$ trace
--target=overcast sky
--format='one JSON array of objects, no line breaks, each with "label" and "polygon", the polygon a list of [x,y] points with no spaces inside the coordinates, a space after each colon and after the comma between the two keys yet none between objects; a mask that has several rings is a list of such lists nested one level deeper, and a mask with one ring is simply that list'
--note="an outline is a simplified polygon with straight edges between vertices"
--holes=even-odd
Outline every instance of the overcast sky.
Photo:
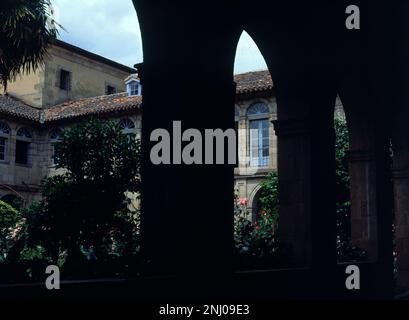
[{"label": "overcast sky", "polygon": [[[131,0],[53,0],[56,19],[67,31],[61,30],[59,38],[64,41],[132,67],[136,63],[143,62],[143,56],[140,32],[136,14]],[[264,60],[254,42],[249,35],[244,32],[238,45],[235,67],[235,73],[266,69]]]}]

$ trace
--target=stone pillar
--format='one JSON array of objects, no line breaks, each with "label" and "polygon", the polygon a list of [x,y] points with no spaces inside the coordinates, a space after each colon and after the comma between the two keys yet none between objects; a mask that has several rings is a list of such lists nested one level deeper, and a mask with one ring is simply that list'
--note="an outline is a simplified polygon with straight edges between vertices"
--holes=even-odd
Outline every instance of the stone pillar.
[{"label": "stone pillar", "polygon": [[392,171],[394,198],[395,230],[395,235],[397,258],[398,277],[397,282],[398,286],[405,287],[409,287],[409,144],[408,133],[404,124],[398,121],[399,130],[394,132],[394,139],[392,143],[393,147],[393,158]]},{"label": "stone pillar", "polygon": [[377,233],[378,225],[376,204],[376,185],[374,152],[371,150],[350,150],[348,156],[349,163],[350,183],[351,219],[351,235],[352,243],[362,249],[367,250],[369,260],[376,260],[378,251],[377,244],[378,238]]},{"label": "stone pillar", "polygon": [[309,166],[310,160],[310,147],[311,143],[310,130],[305,119],[295,119],[293,120],[279,120],[273,121],[274,125],[274,129],[277,136],[279,188],[279,235],[280,243],[285,249],[287,246],[290,251],[291,263],[298,265],[305,265],[311,263],[311,222],[310,199],[310,170]]},{"label": "stone pillar", "polygon": [[394,169],[393,172],[394,198],[395,212],[395,237],[396,241],[397,263],[398,272],[397,285],[403,287],[409,287],[409,170],[404,170]]},{"label": "stone pillar", "polygon": [[[274,121],[275,130],[278,140],[279,210],[279,231],[280,243],[284,248],[288,247],[290,255],[290,263],[294,266],[312,266],[317,273],[324,272],[330,273],[335,265],[336,261],[335,238],[335,200],[334,196],[335,174],[334,132],[331,120],[330,113],[321,108],[321,114],[312,112],[310,117]],[[328,118],[324,115],[328,113]]]}]

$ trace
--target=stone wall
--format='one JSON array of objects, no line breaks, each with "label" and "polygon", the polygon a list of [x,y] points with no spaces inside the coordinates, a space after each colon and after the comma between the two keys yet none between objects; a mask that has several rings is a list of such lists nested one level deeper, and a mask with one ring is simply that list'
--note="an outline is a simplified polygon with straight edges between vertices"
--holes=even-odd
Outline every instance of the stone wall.
[{"label": "stone wall", "polygon": [[[9,83],[7,92],[12,96],[17,98],[29,105],[38,108],[49,107],[67,101],[105,95],[107,85],[115,87],[118,93],[127,91],[125,89],[124,79],[129,76],[129,72],[125,71],[92,59],[77,53],[55,45],[49,50],[47,59],[41,68],[28,74],[21,74],[15,80]],[[60,80],[60,69],[71,72],[71,85],[70,90],[63,90],[59,88]]]},{"label": "stone wall", "polygon": [[[63,130],[71,127],[80,120],[68,122],[63,124],[42,126],[38,124],[20,121],[10,118],[0,117],[0,121],[6,122],[11,129],[11,133],[8,139],[6,161],[0,161],[0,199],[5,196],[12,194],[16,195],[18,194],[24,197],[26,204],[35,199],[41,198],[39,190],[41,179],[45,177],[56,173],[55,166],[52,161],[53,149],[51,138],[52,131],[58,128]],[[16,164],[15,160],[16,136],[17,130],[22,127],[27,127],[32,133],[33,137],[30,143],[28,159],[28,164],[24,165]],[[117,115],[107,118],[118,121],[123,117],[130,118],[135,124],[135,129],[136,137],[140,139],[141,125],[141,114],[133,114],[131,115]]]},{"label": "stone wall", "polygon": [[[50,51],[50,57],[47,61],[45,70],[45,74],[43,96],[43,106],[52,106],[68,100],[74,100],[98,96],[105,95],[107,85],[115,87],[118,93],[127,91],[125,89],[124,79],[129,75],[129,73],[112,67],[62,48],[55,46]],[[71,87],[69,91],[59,89],[59,78],[61,69],[71,72]]]}]

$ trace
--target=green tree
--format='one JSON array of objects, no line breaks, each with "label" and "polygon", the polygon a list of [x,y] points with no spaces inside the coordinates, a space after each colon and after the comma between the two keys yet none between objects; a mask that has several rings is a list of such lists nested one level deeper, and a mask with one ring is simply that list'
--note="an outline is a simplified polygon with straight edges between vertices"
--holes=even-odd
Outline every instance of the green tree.
[{"label": "green tree", "polygon": [[8,204],[0,200],[0,262],[6,260],[9,251],[13,245],[15,241],[16,236],[17,236],[22,219],[20,215],[17,210],[12,207]]},{"label": "green tree", "polygon": [[49,46],[55,39],[58,33],[56,22],[52,19],[53,11],[50,0],[2,0],[0,4],[0,83],[6,92],[8,82],[14,79],[19,73],[23,71],[27,73],[38,68],[43,61]]},{"label": "green tree", "polygon": [[347,155],[349,148],[349,136],[346,121],[340,118],[335,118],[334,120],[335,134],[336,132],[335,148],[336,156],[335,154],[336,166],[336,193],[335,191],[336,199],[337,225],[337,236],[339,243],[345,243],[350,241],[350,180]]},{"label": "green tree", "polygon": [[82,249],[88,250],[92,248],[93,254],[100,259],[106,255],[112,245],[112,238],[119,233],[128,231],[121,228],[125,228],[124,224],[128,217],[124,216],[127,205],[125,192],[138,192],[140,182],[139,175],[140,159],[139,161],[140,147],[138,141],[122,133],[116,121],[102,122],[92,119],[62,133],[60,141],[55,144],[57,169],[64,169],[62,173],[44,179],[42,183],[42,191],[43,201],[34,205],[26,216],[29,226],[27,231],[29,244],[42,244],[55,262],[60,252],[66,249],[69,259],[73,260],[83,258]]}]

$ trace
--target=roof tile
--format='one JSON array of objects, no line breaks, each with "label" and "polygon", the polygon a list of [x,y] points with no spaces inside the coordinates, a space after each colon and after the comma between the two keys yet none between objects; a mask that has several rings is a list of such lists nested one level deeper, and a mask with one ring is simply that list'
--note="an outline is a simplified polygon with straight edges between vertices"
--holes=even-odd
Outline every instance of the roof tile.
[{"label": "roof tile", "polygon": [[[142,96],[128,96],[127,93],[118,93],[120,94],[107,95],[70,101],[40,110],[30,106],[12,97],[5,95],[0,95],[0,114],[10,115],[24,118],[40,122],[50,122],[60,120],[71,119],[84,116],[104,114],[108,113],[135,110],[140,109],[142,105]],[[246,73],[235,75],[234,79],[237,85],[237,94],[244,94],[254,92],[270,90],[273,88],[273,83],[269,72],[266,70]]]},{"label": "roof tile", "polygon": [[30,106],[11,96],[7,95],[0,94],[0,115],[3,114],[14,116],[31,120],[35,121],[39,121],[40,117],[40,110]]}]

